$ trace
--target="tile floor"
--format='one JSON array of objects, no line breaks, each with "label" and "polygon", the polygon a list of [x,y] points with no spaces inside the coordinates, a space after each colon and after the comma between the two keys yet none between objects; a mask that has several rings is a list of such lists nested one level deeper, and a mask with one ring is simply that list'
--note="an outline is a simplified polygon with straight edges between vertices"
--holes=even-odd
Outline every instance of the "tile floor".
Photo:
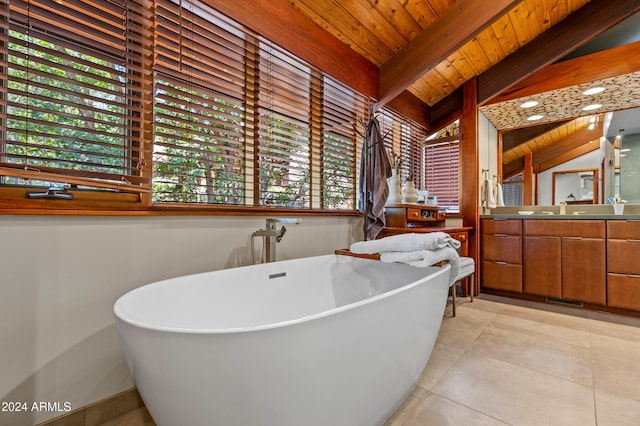
[{"label": "tile floor", "polygon": [[[472,302],[459,296],[457,318],[450,317],[451,308],[449,304],[436,346],[416,388],[384,426],[507,425],[587,425],[610,426],[640,425],[640,319],[483,295]],[[110,426],[153,426],[154,422],[143,407],[103,424]]]}]

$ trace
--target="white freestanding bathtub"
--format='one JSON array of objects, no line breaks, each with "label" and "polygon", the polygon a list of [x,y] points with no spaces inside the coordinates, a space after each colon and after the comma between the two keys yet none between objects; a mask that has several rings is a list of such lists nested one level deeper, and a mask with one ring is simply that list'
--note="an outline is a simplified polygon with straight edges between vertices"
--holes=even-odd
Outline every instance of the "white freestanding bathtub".
[{"label": "white freestanding bathtub", "polygon": [[129,370],[150,413],[158,425],[282,426],[319,425],[369,426],[382,424],[412,391],[431,353],[442,321],[449,288],[450,266],[423,268],[336,255],[327,255],[223,270],[175,278],[140,287],[122,296],[114,305],[116,322]]}]

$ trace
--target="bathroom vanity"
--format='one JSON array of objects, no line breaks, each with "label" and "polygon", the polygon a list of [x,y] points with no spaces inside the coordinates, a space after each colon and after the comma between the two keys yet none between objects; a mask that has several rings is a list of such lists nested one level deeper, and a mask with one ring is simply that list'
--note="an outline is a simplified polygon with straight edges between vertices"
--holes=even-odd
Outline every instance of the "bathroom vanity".
[{"label": "bathroom vanity", "polygon": [[640,248],[640,215],[548,215],[538,214],[527,216],[505,214],[481,216],[481,286],[485,292],[606,310],[620,311],[640,316],[640,263],[634,260]]}]

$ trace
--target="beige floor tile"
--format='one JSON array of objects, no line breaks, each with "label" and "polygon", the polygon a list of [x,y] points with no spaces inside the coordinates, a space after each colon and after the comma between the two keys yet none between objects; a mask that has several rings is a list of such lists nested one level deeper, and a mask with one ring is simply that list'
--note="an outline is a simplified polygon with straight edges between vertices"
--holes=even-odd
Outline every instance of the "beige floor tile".
[{"label": "beige floor tile", "polygon": [[580,426],[595,425],[595,410],[592,388],[498,360],[481,356],[468,352],[456,363],[440,381],[432,391],[437,394],[510,424],[517,425],[559,425],[566,426],[573,425]]},{"label": "beige floor tile", "polygon": [[640,402],[640,341],[631,340],[599,334],[591,334],[591,340],[594,381],[595,388],[612,394]]},{"label": "beige floor tile", "polygon": [[430,391],[444,375],[455,363],[462,355],[462,352],[455,350],[451,350],[443,345],[436,344],[427,364],[422,374],[418,380],[418,386]]},{"label": "beige floor tile", "polygon": [[424,400],[427,396],[429,392],[417,386],[391,417],[385,422],[384,426],[402,426],[404,423]]},{"label": "beige floor tile", "polygon": [[640,425],[640,402],[633,400],[621,397],[596,389],[595,394],[597,422],[598,426],[635,426]]},{"label": "beige floor tile", "polygon": [[525,333],[502,324],[490,324],[474,342],[470,349],[472,353],[507,362],[591,387],[593,383],[591,352],[589,348],[559,341],[542,334],[532,333]]},{"label": "beige floor tile", "polygon": [[[531,335],[543,337],[547,339],[589,348],[589,337],[588,320],[583,320],[576,324],[572,328],[573,320],[564,320],[556,314],[533,312],[529,309],[522,311],[515,311],[511,309],[505,309],[496,315],[490,324],[497,325],[517,331],[527,335]],[[548,314],[551,316],[543,315]]]},{"label": "beige floor tile", "polygon": [[438,344],[445,347],[452,352],[456,352],[461,354],[468,349],[473,342],[495,315],[494,313],[479,310],[461,309],[457,313],[457,317],[447,317],[443,320],[436,344]]},{"label": "beige floor tile", "polygon": [[435,394],[429,394],[416,409],[402,426],[447,426],[451,425],[478,426],[506,426],[507,424],[474,410]]},{"label": "beige floor tile", "polygon": [[640,342],[640,326],[631,325],[629,324],[598,320],[590,320],[590,332],[593,334],[620,338],[626,340]]},{"label": "beige floor tile", "polygon": [[104,422],[99,424],[99,426],[155,426],[156,424],[145,407],[141,407],[111,420]]}]

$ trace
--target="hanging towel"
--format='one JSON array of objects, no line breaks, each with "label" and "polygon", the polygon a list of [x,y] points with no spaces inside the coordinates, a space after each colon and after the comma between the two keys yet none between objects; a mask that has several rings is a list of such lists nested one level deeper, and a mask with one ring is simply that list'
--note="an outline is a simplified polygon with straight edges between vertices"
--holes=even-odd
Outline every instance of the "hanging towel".
[{"label": "hanging towel", "polygon": [[431,233],[408,233],[390,236],[375,240],[354,242],[350,247],[350,251],[355,254],[371,254],[387,252],[409,252],[423,250],[431,250],[448,247],[455,249],[459,248],[461,244],[458,240],[453,239],[449,234],[442,232],[433,232]]},{"label": "hanging towel", "polygon": [[503,191],[502,186],[500,183],[496,183],[496,201],[497,207],[503,207],[505,206],[503,196]]},{"label": "hanging towel", "polygon": [[[366,127],[366,136],[361,154],[360,187],[360,211],[367,215],[366,222],[365,239],[374,239],[385,226],[385,219],[384,206],[387,200],[389,192],[387,180],[392,174],[391,165],[383,143],[378,120],[372,115]],[[367,167],[364,169],[365,155]],[[366,195],[364,191],[364,185],[366,181]]]},{"label": "hanging towel", "polygon": [[485,179],[484,184],[483,193],[486,194],[485,197],[486,203],[485,207],[489,209],[493,209],[497,206],[494,197],[491,182],[487,179]]}]

